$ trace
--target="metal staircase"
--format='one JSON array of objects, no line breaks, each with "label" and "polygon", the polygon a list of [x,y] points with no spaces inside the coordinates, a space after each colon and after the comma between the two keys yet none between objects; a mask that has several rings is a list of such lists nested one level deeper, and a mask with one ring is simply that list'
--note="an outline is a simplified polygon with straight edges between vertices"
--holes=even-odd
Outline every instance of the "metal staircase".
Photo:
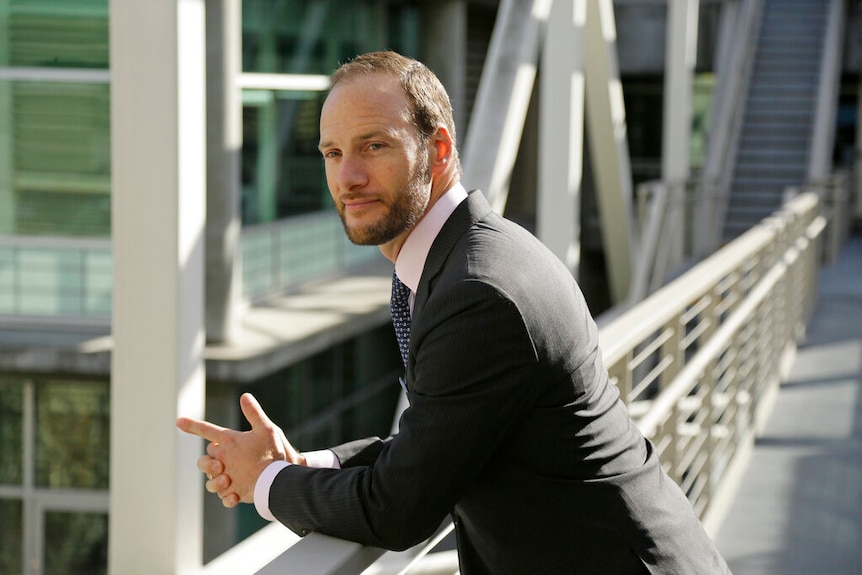
[{"label": "metal staircase", "polygon": [[724,225],[724,241],[730,241],[780,207],[784,188],[803,185],[807,179],[812,136],[814,125],[823,47],[827,23],[829,0],[766,0],[749,91]]}]

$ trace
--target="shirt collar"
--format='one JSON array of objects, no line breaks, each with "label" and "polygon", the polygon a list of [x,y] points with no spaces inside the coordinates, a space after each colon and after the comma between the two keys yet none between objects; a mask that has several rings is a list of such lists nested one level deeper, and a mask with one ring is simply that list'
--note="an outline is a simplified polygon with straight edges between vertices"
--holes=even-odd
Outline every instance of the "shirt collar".
[{"label": "shirt collar", "polygon": [[467,198],[467,191],[459,181],[441,197],[437,201],[413,229],[406,239],[400,251],[395,264],[395,270],[398,277],[415,295],[428,254],[434,241],[445,223],[460,203]]}]

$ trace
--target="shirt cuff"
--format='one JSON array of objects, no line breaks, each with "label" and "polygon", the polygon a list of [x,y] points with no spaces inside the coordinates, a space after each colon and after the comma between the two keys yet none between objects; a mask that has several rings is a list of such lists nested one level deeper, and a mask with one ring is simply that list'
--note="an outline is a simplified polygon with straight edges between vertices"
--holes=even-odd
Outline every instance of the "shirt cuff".
[{"label": "shirt cuff", "polygon": [[339,469],[341,468],[340,463],[334,452],[328,449],[305,452],[303,454],[306,459],[306,466],[314,468],[324,468]]},{"label": "shirt cuff", "polygon": [[261,474],[256,482],[254,492],[254,505],[259,515],[264,519],[271,522],[276,520],[269,507],[269,495],[272,484],[276,476],[285,468],[293,464],[284,461],[275,461],[267,466]]},{"label": "shirt cuff", "polygon": [[[293,464],[285,461],[275,461],[267,466],[256,481],[254,492],[254,505],[259,515],[264,519],[271,522],[277,520],[269,508],[269,493],[276,476],[285,468]],[[332,450],[325,450],[304,452],[307,467],[340,469],[340,463]]]}]

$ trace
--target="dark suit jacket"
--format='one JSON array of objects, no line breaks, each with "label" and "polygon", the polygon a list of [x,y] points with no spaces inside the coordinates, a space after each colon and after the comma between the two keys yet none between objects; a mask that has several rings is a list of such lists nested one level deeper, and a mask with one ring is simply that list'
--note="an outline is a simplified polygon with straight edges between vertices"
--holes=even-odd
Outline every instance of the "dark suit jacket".
[{"label": "dark suit jacket", "polygon": [[474,192],[452,213],[431,248],[415,298],[406,380],[410,405],[401,418],[399,434],[386,440],[373,438],[334,448],[343,470],[325,470],[291,466],[280,472],[270,493],[270,508],[279,520],[297,533],[319,532],[373,546],[400,550],[427,538],[450,512],[454,519],[462,575],[563,573],[608,574],[650,573],[704,575],[729,572],[677,485],[662,471],[653,448],[632,423],[602,364],[597,332],[579,288],[566,268],[530,233],[493,213],[482,194]]}]

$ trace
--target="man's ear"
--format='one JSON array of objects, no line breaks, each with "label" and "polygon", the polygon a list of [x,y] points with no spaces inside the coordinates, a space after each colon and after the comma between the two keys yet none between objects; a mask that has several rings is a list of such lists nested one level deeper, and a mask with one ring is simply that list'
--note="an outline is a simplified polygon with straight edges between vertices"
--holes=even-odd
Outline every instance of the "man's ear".
[{"label": "man's ear", "polygon": [[443,126],[439,126],[431,138],[430,143],[432,147],[432,160],[431,171],[434,173],[443,173],[448,167],[454,152],[454,144],[447,128]]}]

